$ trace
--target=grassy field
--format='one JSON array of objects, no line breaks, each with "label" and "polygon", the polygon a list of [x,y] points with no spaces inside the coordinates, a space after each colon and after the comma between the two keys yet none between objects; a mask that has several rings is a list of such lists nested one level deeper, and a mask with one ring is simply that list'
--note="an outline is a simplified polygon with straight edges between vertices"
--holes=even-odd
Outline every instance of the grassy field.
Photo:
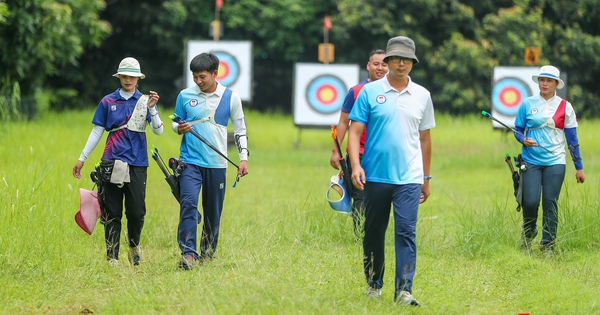
[{"label": "grassy field", "polygon": [[[78,181],[70,173],[90,132],[92,111],[52,114],[30,123],[11,123],[0,126],[0,314],[236,314],[486,314],[600,314],[600,251],[600,235],[594,231],[600,224],[600,207],[597,176],[600,141],[595,135],[599,121],[580,121],[579,134],[587,178],[585,185],[576,185],[572,163],[567,164],[567,176],[559,202],[560,218],[557,255],[549,260],[536,250],[524,254],[518,247],[521,220],[512,193],[510,174],[503,156],[517,154],[520,148],[510,135],[492,130],[490,121],[480,116],[458,118],[437,115],[437,126],[432,133],[434,155],[430,199],[420,207],[417,230],[418,256],[413,295],[423,304],[421,308],[406,308],[393,305],[393,247],[392,228],[388,228],[385,285],[381,299],[376,301],[365,298],[361,243],[353,235],[351,217],[331,211],[324,197],[331,176],[337,173],[328,164],[332,141],[329,130],[297,130],[290,116],[246,112],[250,147],[249,174],[232,189],[234,173],[231,167],[217,258],[206,266],[184,273],[176,268],[180,253],[176,241],[179,208],[154,160],[149,169],[146,224],[142,235],[143,265],[133,268],[122,258],[119,268],[106,264],[102,225],[90,237],[77,226],[73,218],[79,206],[77,188],[93,188],[88,176],[104,145],[97,147],[82,171],[86,176]],[[157,146],[165,159],[178,154],[179,137],[168,129],[162,136],[148,135],[149,144]]]}]

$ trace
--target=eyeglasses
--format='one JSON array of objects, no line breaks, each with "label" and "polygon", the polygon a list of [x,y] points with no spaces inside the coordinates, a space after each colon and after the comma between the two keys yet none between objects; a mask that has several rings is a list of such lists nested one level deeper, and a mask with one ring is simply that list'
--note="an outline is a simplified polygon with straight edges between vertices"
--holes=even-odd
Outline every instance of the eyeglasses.
[{"label": "eyeglasses", "polygon": [[413,59],[404,57],[392,56],[388,58],[388,63],[398,63],[401,61],[402,61],[406,64],[413,63]]}]

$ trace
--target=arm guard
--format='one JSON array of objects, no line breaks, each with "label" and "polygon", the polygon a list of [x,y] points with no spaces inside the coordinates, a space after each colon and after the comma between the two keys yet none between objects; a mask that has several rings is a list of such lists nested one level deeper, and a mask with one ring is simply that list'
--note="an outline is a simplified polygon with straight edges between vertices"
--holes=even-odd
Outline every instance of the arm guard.
[{"label": "arm guard", "polygon": [[581,157],[580,152],[577,133],[575,128],[565,128],[564,130],[568,146],[569,151],[575,166],[576,170],[580,170],[583,169],[583,165]]},{"label": "arm guard", "polygon": [[245,122],[243,118],[242,119],[234,120],[232,122],[234,129],[234,138],[236,146],[238,150],[240,161],[248,160],[249,153],[247,139]]}]

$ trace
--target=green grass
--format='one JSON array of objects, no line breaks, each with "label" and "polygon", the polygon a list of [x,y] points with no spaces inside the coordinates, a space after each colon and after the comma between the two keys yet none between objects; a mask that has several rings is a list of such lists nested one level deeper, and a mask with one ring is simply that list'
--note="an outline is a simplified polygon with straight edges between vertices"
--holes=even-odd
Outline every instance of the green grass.
[{"label": "green grass", "polygon": [[[70,173],[91,130],[92,110],[48,115],[34,122],[8,123],[0,127],[0,314],[78,314],[87,309],[97,314],[382,314],[388,313],[425,314],[599,314],[600,258],[600,237],[595,231],[600,222],[596,160],[600,157],[600,144],[594,135],[600,121],[581,121],[578,131],[588,179],[584,185],[576,185],[572,163],[567,164],[567,177],[559,200],[560,216],[557,256],[549,260],[536,251],[522,253],[518,246],[521,219],[512,192],[510,174],[503,160],[506,153],[517,154],[520,148],[512,136],[492,130],[490,121],[480,116],[457,118],[438,114],[436,128],[432,130],[433,150],[431,197],[420,207],[417,236],[418,256],[413,295],[424,305],[420,308],[400,308],[392,305],[394,268],[392,229],[388,227],[386,273],[382,298],[376,302],[363,297],[362,246],[353,235],[351,217],[331,211],[324,197],[331,176],[336,173],[328,164],[332,142],[328,128],[297,131],[291,116],[246,112],[250,147],[249,174],[232,189],[235,174],[230,167],[217,259],[208,265],[185,273],[176,269],[179,253],[176,237],[178,206],[154,161],[150,161],[147,195],[147,215],[142,237],[143,265],[133,268],[122,258],[120,267],[112,268],[106,264],[102,225],[98,225],[93,235],[86,235],[72,219],[78,208],[78,187],[93,188],[87,175],[101,155],[104,139],[83,168],[84,179],[76,180]],[[180,138],[168,129],[160,136],[148,134],[149,144],[158,147],[164,159],[177,155]],[[228,153],[236,159],[235,148]]]}]

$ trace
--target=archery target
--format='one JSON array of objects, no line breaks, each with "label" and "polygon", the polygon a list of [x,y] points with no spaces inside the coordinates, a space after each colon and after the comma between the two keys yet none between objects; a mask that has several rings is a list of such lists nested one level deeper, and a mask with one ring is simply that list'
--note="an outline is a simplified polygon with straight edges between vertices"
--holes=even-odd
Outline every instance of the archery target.
[{"label": "archery target", "polygon": [[329,114],[340,110],[343,104],[344,98],[348,89],[342,80],[334,75],[325,74],[327,75],[322,75],[315,78],[309,83],[306,89],[306,98],[311,108],[320,113]]},{"label": "archery target", "polygon": [[215,54],[219,59],[219,68],[216,80],[223,85],[230,88],[238,94],[242,101],[252,101],[252,41],[207,41],[191,40],[187,42],[186,57],[186,61],[183,68],[185,81],[184,87],[191,87],[195,85],[191,71],[189,69],[190,62],[196,55],[206,52]]},{"label": "archery target", "polygon": [[[537,74],[539,67],[495,67],[492,84],[491,101],[491,112],[492,116],[508,126],[513,127],[516,116],[521,103],[524,99],[539,92],[538,85],[531,79],[532,75]],[[492,126],[496,129],[507,129],[497,122],[492,120]]]},{"label": "archery target", "polygon": [[234,56],[227,52],[221,51],[212,51],[219,59],[219,63],[218,74],[216,79],[224,85],[227,86],[232,86],[237,80],[239,76],[240,71],[238,62]]},{"label": "archery target", "polygon": [[532,95],[532,92],[528,84],[519,78],[513,77],[504,77],[494,84],[492,95],[492,104],[495,110],[507,116],[516,116],[520,104],[525,98]]},{"label": "archery target", "polygon": [[303,127],[329,127],[332,125],[337,125],[339,121],[340,111],[349,88],[359,83],[359,65],[341,64],[296,63],[294,70],[293,116],[295,125]]}]

